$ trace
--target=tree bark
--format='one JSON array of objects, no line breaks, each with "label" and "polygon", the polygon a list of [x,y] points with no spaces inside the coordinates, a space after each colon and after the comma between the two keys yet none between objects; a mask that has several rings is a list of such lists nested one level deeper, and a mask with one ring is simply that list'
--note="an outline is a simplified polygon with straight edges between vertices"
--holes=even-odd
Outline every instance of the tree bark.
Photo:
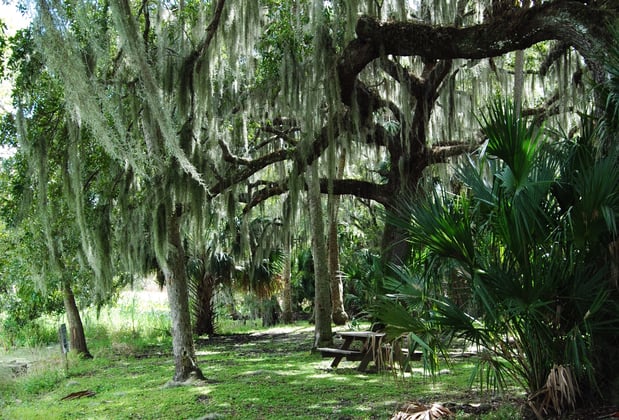
[{"label": "tree bark", "polygon": [[[329,203],[328,207],[329,211],[328,250],[328,262],[331,285],[332,319],[336,325],[345,325],[349,318],[345,310],[344,305],[343,287],[342,274],[340,270],[338,230],[338,214],[340,198],[339,195],[329,194]],[[341,179],[343,176],[346,159],[346,151],[342,150],[339,159],[336,178]]]},{"label": "tree bark", "polygon": [[381,249],[381,259],[384,266],[391,264],[400,266],[405,264],[409,260],[411,253],[411,246],[408,240],[408,233],[401,227],[386,223],[383,230]]},{"label": "tree bark", "polygon": [[63,279],[62,284],[63,298],[65,310],[69,327],[70,337],[70,348],[78,353],[82,358],[92,358],[87,346],[82,322],[73,292],[70,283],[69,279]]},{"label": "tree bark", "polygon": [[517,118],[520,118],[523,104],[522,103],[524,84],[524,50],[518,50],[515,57],[514,80],[514,98],[513,98],[515,109],[515,114]]},{"label": "tree bark", "polygon": [[284,265],[282,277],[283,277],[283,294],[282,298],[283,302],[282,323],[289,324],[293,321],[292,298],[291,271],[291,248],[290,233],[286,231],[284,241]]},{"label": "tree bark", "polygon": [[214,278],[211,274],[204,272],[201,279],[197,285],[196,290],[195,313],[195,319],[194,332],[198,335],[214,335],[215,333],[214,315],[213,300],[215,283]]},{"label": "tree bark", "polygon": [[327,264],[327,250],[325,240],[323,216],[317,166],[316,162],[308,167],[307,175],[308,179],[308,194],[311,234],[312,250],[314,262],[315,292],[314,310],[315,322],[315,333],[314,348],[319,347],[327,347],[333,344],[333,334],[331,326],[331,316],[332,310],[331,306],[330,285],[329,274]]},{"label": "tree bark", "polygon": [[185,263],[185,254],[180,231],[180,217],[182,211],[178,205],[168,219],[168,239],[172,249],[168,257],[168,265],[164,271],[166,279],[166,286],[171,316],[172,339],[175,369],[174,382],[184,382],[192,378],[199,379],[206,379],[197,364],[191,328],[188,287]]},{"label": "tree bark", "polygon": [[363,16],[358,20],[356,28],[357,38],[350,42],[343,52],[338,65],[338,71],[342,101],[347,105],[352,105],[356,97],[358,103],[361,96],[357,87],[357,75],[371,62],[381,56],[420,56],[427,60],[460,58],[477,59],[495,57],[510,52],[527,48],[541,41],[558,40],[574,47],[594,66],[594,79],[601,83],[604,72],[599,63],[606,54],[612,38],[605,23],[616,17],[619,12],[619,3],[614,1],[585,3],[577,0],[547,2],[527,9],[515,8],[497,18],[493,18],[481,24],[465,27],[445,26],[439,27],[415,21],[393,21],[382,23],[369,16]]},{"label": "tree bark", "polygon": [[281,310],[278,302],[275,296],[271,296],[270,298],[266,298],[261,300],[262,324],[263,327],[271,327],[277,325],[280,316]]}]

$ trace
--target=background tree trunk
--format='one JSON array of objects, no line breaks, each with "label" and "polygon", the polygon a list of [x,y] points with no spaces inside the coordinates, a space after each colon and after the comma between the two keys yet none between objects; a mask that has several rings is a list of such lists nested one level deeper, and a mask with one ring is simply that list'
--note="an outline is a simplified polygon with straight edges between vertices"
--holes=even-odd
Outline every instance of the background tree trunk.
[{"label": "background tree trunk", "polygon": [[283,278],[283,303],[282,322],[285,324],[289,324],[293,321],[292,298],[291,271],[291,246],[290,233],[286,231],[283,243],[284,249],[284,259],[283,264],[284,264],[282,276]]},{"label": "background tree trunk", "polygon": [[515,54],[514,81],[514,97],[515,113],[518,118],[520,117],[522,107],[524,83],[524,50],[518,50]]},{"label": "background tree trunk", "polygon": [[[338,214],[340,199],[340,195],[329,194],[329,220],[328,243],[328,263],[331,286],[332,315],[333,321],[336,325],[345,325],[349,318],[344,307],[343,285],[340,267],[338,233]],[[337,180],[343,177],[346,160],[346,152],[343,148],[340,155],[337,171]]]},{"label": "background tree trunk", "polygon": [[166,279],[166,286],[170,308],[173,348],[175,368],[174,382],[183,382],[193,377],[199,379],[206,379],[197,364],[191,328],[189,305],[188,284],[185,263],[185,254],[180,231],[180,215],[181,211],[178,207],[168,219],[168,239],[172,249],[168,258],[168,267],[164,270]]},{"label": "background tree trunk", "polygon": [[308,195],[312,244],[312,250],[314,262],[315,292],[314,312],[315,320],[315,335],[314,348],[319,347],[327,347],[333,344],[333,334],[331,326],[331,303],[329,274],[327,264],[327,249],[325,241],[323,215],[321,204],[321,197],[317,166],[317,161],[309,167],[307,172],[308,182]]},{"label": "background tree trunk", "polygon": [[261,304],[262,320],[262,327],[272,327],[278,324],[281,311],[279,304],[275,296],[271,296],[270,298],[266,298],[262,300]]},{"label": "background tree trunk", "polygon": [[70,339],[70,348],[78,353],[82,358],[92,358],[87,346],[82,322],[73,292],[68,279],[63,279],[62,286],[64,306],[68,322]]},{"label": "background tree trunk", "polygon": [[214,295],[215,279],[211,274],[205,272],[196,287],[195,306],[195,312],[194,310],[195,319],[194,332],[198,335],[211,335],[215,334],[213,299]]}]

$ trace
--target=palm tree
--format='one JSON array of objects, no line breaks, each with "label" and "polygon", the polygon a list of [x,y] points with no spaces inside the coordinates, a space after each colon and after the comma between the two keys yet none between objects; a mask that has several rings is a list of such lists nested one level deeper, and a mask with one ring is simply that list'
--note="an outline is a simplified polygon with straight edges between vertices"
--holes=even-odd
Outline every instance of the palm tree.
[{"label": "palm tree", "polygon": [[280,311],[279,304],[276,298],[275,294],[282,290],[282,279],[281,275],[284,267],[284,256],[281,246],[281,237],[283,226],[282,222],[279,218],[257,217],[249,222],[248,240],[251,252],[246,261],[243,274],[240,278],[238,286],[242,289],[255,295],[260,301],[260,311],[264,326],[271,326],[277,323]]},{"label": "palm tree", "polygon": [[619,171],[616,153],[601,156],[596,144],[597,137],[590,119],[583,120],[578,138],[549,143],[540,128],[516,117],[512,104],[496,101],[480,119],[488,140],[484,149],[460,168],[460,177],[468,188],[460,196],[439,190],[429,193],[427,199],[408,202],[407,213],[391,220],[406,227],[413,245],[426,250],[438,264],[457,264],[469,277],[476,309],[469,313],[435,288],[424,290],[431,282],[416,279],[405,271],[390,284],[395,293],[390,301],[377,304],[378,315],[389,324],[392,332],[406,332],[433,358],[445,342],[436,338],[459,336],[483,348],[477,372],[500,388],[509,377],[521,384],[528,393],[531,406],[539,418],[545,410],[561,411],[576,404],[578,395],[585,400],[592,398],[616,379],[616,357],[608,359],[609,351],[616,352],[619,321],[616,316],[619,305],[618,292],[607,280],[610,274],[609,246],[617,236],[617,220],[619,213]]},{"label": "palm tree", "polygon": [[194,333],[198,335],[213,335],[216,333],[215,314],[215,294],[219,286],[231,287],[235,268],[233,257],[229,254],[219,251],[213,252],[210,248],[200,253],[193,253],[189,258],[187,266],[190,281],[189,287],[193,310],[194,319],[193,328]]}]

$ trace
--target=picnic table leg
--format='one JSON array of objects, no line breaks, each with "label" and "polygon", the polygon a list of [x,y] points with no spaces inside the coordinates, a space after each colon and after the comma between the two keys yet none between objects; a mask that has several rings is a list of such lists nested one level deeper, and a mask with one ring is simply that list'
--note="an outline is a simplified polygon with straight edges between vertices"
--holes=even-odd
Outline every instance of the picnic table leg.
[{"label": "picnic table leg", "polygon": [[365,352],[364,356],[357,369],[358,371],[362,372],[366,371],[370,362],[374,361],[378,371],[380,368],[377,358],[381,356],[378,354],[381,350],[382,340],[378,339],[368,339],[363,347]]},{"label": "picnic table leg", "polygon": [[357,370],[361,372],[365,372],[366,371],[369,364],[373,359],[373,353],[371,349],[368,349],[365,353],[365,354],[357,369]]},{"label": "picnic table leg", "polygon": [[[340,349],[344,350],[348,350],[349,349],[351,344],[352,344],[353,339],[349,337],[346,337]],[[336,355],[333,360],[331,364],[331,368],[336,368],[339,364],[342,359],[343,359],[344,355]]]}]

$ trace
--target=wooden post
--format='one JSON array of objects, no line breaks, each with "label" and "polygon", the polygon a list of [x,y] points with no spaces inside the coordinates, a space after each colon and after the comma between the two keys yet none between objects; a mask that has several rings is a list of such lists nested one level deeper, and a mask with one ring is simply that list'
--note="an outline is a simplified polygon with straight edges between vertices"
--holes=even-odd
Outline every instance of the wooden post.
[{"label": "wooden post", "polygon": [[60,325],[58,332],[60,344],[61,352],[64,361],[65,369],[66,374],[68,374],[68,357],[67,355],[69,351],[69,345],[67,337],[67,331],[66,326],[64,323]]}]

